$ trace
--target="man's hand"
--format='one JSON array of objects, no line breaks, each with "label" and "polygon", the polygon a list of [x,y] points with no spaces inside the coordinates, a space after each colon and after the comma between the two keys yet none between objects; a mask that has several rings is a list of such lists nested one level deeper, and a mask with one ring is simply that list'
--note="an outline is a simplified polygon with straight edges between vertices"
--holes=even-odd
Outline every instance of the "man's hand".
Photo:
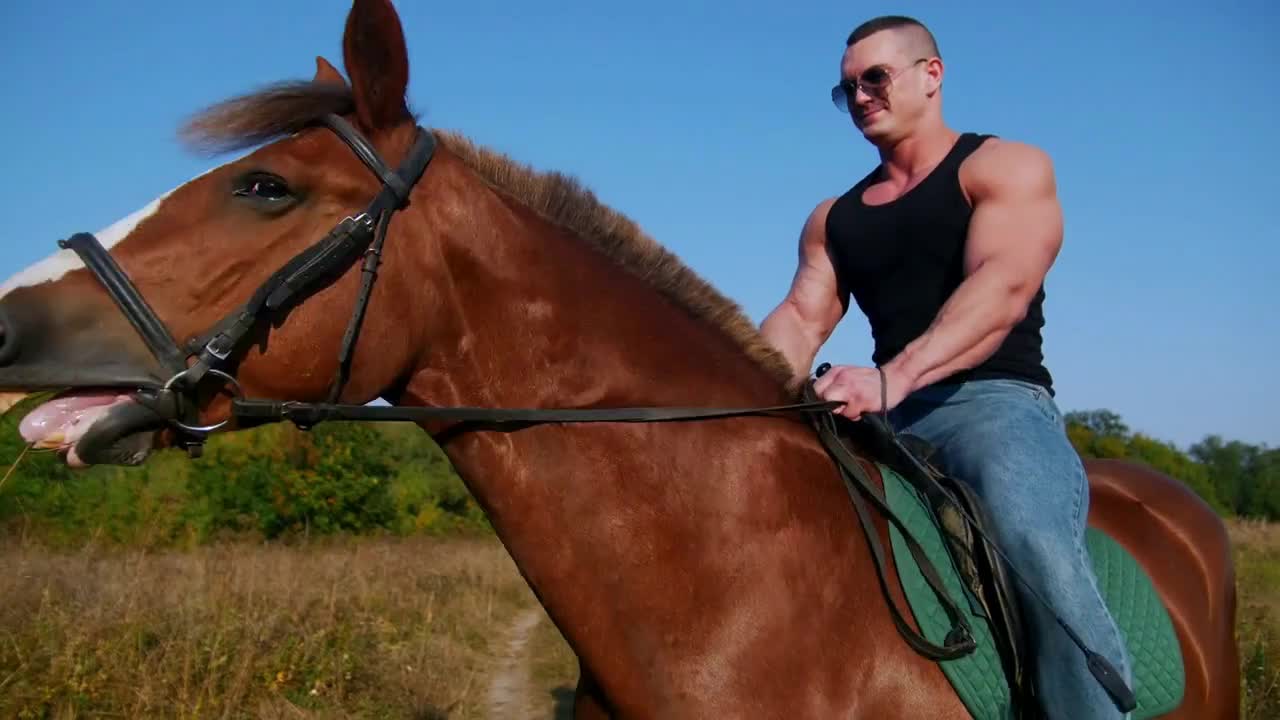
[{"label": "man's hand", "polygon": [[906,380],[890,369],[885,369],[883,388],[881,374],[876,368],[843,365],[832,367],[815,380],[814,389],[817,395],[824,400],[846,403],[833,411],[856,421],[866,412],[877,413],[894,409],[906,396],[910,389]]}]

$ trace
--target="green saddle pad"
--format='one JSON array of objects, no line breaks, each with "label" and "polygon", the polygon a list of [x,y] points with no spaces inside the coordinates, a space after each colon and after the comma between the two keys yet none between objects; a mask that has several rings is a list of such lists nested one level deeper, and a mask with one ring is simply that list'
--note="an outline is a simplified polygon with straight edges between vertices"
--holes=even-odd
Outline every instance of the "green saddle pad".
[{"label": "green saddle pad", "polygon": [[[1089,527],[1085,540],[1104,597],[1125,639],[1133,663],[1134,681],[1132,686],[1138,706],[1130,717],[1134,720],[1154,718],[1176,709],[1185,690],[1183,660],[1170,618],[1146,573],[1122,546],[1102,532]],[[919,492],[888,467],[879,465],[889,506],[911,532],[939,572],[950,595],[959,600],[970,622],[978,648],[971,654],[939,664],[975,720],[1012,717],[1011,694],[987,619],[973,611],[981,608],[964,587],[937,526],[935,516]],[[934,643],[941,643],[950,628],[947,615],[920,572],[897,527],[889,525],[893,555],[911,612],[921,632]]]}]

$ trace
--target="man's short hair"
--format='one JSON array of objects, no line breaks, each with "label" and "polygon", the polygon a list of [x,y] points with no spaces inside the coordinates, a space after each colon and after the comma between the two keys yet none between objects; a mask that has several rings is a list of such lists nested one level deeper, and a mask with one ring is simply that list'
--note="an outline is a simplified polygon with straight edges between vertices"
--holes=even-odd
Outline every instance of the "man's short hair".
[{"label": "man's short hair", "polygon": [[908,29],[918,36],[923,45],[920,50],[934,56],[941,57],[936,41],[933,35],[925,25],[912,17],[897,15],[887,15],[874,18],[863,23],[853,30],[847,40],[846,47],[851,46],[857,42],[875,33],[885,30],[893,30]]}]

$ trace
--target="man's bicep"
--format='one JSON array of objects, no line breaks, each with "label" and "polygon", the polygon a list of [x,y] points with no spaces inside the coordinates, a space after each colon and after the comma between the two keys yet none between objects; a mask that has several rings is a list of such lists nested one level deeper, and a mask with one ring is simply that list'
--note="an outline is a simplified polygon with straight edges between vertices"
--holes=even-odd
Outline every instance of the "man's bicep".
[{"label": "man's bicep", "polygon": [[966,249],[966,272],[971,274],[987,264],[996,263],[1028,297],[1039,287],[1059,252],[1063,237],[1063,217],[1051,161],[1043,152],[1030,146],[1004,142],[996,152],[991,153],[974,167],[972,182],[974,206]]}]

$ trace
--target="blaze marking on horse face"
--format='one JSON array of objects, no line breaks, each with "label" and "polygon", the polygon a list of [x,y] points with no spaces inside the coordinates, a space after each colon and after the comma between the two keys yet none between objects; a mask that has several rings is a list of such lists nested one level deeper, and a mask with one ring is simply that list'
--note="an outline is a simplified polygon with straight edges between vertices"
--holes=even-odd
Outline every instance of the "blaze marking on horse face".
[{"label": "blaze marking on horse face", "polygon": [[[58,251],[18,272],[0,285],[0,299],[19,287],[27,287],[58,280],[68,272],[84,267],[76,253],[70,250],[58,250]],[[165,192],[141,208],[94,234],[105,249],[109,250],[129,236],[140,224],[159,210],[165,199],[178,189],[212,171],[211,169]]]}]

